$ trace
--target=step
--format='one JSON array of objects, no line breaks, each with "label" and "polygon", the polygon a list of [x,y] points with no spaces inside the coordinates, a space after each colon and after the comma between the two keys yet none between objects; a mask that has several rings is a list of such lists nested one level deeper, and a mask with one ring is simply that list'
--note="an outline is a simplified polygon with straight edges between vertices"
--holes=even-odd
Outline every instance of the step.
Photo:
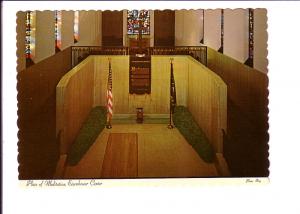
[{"label": "step", "polygon": [[[144,117],[143,124],[167,124],[169,123],[169,119],[164,118],[158,119],[160,118],[154,119],[145,119]],[[135,124],[137,123],[136,119],[112,119],[112,125],[115,124]]]},{"label": "step", "polygon": [[[149,115],[145,114],[143,120],[143,124],[168,124],[169,122],[169,118],[167,114],[165,115]],[[112,119],[112,125],[115,124],[136,124],[136,116],[135,114],[132,114],[128,115],[114,115]]]}]

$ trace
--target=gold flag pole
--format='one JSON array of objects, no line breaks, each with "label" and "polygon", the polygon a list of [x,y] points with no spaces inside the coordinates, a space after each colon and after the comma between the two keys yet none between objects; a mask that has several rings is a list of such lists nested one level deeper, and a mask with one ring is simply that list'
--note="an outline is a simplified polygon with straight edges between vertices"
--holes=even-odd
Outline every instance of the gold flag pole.
[{"label": "gold flag pole", "polygon": [[173,67],[173,63],[172,63],[174,59],[175,58],[170,58],[171,69],[170,74],[170,107],[169,116],[169,120],[168,129],[173,129],[172,120],[172,107],[174,99],[172,95],[172,77]]},{"label": "gold flag pole", "polygon": [[112,79],[111,62],[111,58],[108,58],[109,64],[109,69],[107,85],[107,122],[106,127],[107,129],[111,129],[112,127],[111,123],[112,111],[113,106],[112,99],[113,99],[112,94]]}]

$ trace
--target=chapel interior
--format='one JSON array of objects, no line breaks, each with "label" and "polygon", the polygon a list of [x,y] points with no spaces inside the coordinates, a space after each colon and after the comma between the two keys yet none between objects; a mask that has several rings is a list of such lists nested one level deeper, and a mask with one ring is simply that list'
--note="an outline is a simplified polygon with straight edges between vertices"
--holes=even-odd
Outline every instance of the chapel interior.
[{"label": "chapel interior", "polygon": [[21,11],[17,13],[17,45],[18,135],[18,145],[19,179],[96,179],[146,178],[269,177],[268,137],[267,13],[265,9],[247,9],[149,10],[93,11]]}]

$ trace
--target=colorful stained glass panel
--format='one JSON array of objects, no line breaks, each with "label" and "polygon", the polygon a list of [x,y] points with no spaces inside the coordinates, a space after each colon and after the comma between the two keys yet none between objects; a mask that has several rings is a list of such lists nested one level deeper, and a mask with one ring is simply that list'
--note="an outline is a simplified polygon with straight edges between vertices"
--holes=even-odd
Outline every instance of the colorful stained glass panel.
[{"label": "colorful stained glass panel", "polygon": [[62,15],[61,11],[55,11],[55,43],[56,49],[57,51],[61,50],[62,46],[61,37],[61,31],[62,21],[61,17]]},{"label": "colorful stained glass panel", "polygon": [[27,59],[33,59],[35,54],[35,12],[31,11],[27,11],[26,14],[26,21],[25,26],[26,24],[25,41],[25,55]]},{"label": "colorful stained glass panel", "polygon": [[79,11],[75,11],[74,14],[74,43],[78,42],[79,40]]},{"label": "colorful stained glass panel", "polygon": [[149,35],[150,33],[150,11],[146,10],[130,10],[132,11],[128,11],[127,18],[127,33],[130,34],[139,34],[139,30],[141,30],[143,35]]}]

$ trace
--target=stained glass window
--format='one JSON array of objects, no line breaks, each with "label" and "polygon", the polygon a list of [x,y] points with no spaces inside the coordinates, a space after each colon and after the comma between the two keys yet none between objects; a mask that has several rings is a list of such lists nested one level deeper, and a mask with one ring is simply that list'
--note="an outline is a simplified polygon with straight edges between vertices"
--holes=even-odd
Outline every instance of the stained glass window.
[{"label": "stained glass window", "polygon": [[29,66],[31,63],[35,55],[35,12],[31,11],[27,11],[26,14],[26,22],[25,43],[25,48],[26,64]]},{"label": "stained glass window", "polygon": [[224,9],[221,9],[221,46],[218,51],[221,53],[223,53],[224,45]]},{"label": "stained glass window", "polygon": [[75,11],[74,14],[74,43],[78,42],[79,40],[79,11]]},{"label": "stained glass window", "polygon": [[60,51],[62,46],[61,39],[61,26],[62,22],[61,17],[62,16],[61,11],[55,11],[55,51],[58,52]]},{"label": "stained glass window", "polygon": [[142,34],[147,35],[151,34],[150,33],[150,11],[146,10],[130,10],[132,11],[128,11],[127,18],[127,33],[130,34],[139,34],[139,29],[143,30],[142,31]]},{"label": "stained glass window", "polygon": [[247,66],[253,67],[253,61],[254,55],[253,57],[254,49],[254,10],[252,9],[248,9],[248,22],[249,26],[248,33],[248,58],[245,62],[244,64],[249,65]]},{"label": "stained glass window", "polygon": [[254,11],[253,9],[249,9],[249,56],[250,62],[249,64],[252,68],[253,66],[253,59],[254,43]]}]

